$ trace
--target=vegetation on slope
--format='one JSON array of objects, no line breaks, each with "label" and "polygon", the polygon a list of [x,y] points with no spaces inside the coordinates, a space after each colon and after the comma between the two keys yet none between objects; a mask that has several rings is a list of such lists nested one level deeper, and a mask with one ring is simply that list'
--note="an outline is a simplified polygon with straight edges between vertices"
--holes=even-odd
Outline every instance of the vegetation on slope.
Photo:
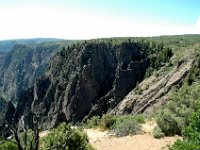
[{"label": "vegetation on slope", "polygon": [[[138,38],[120,39],[122,40],[114,39],[105,39],[95,40],[79,44],[75,44],[71,46],[64,48],[53,57],[54,61],[58,57],[57,64],[52,62],[53,69],[48,72],[56,78],[54,87],[58,83],[58,88],[57,95],[62,95],[62,90],[65,91],[62,86],[63,79],[68,79],[70,70],[77,67],[71,58],[73,52],[77,51],[84,50],[84,44],[88,46],[88,55],[84,56],[91,56],[91,59],[95,55],[93,50],[104,50],[108,47],[111,52],[115,48],[119,48],[119,43],[126,47],[131,47],[132,44],[136,43],[142,55],[146,55],[150,60],[150,65],[149,69],[146,74],[146,78],[155,71],[164,66],[169,62],[171,57],[179,52],[183,52],[180,48],[186,47],[188,48],[194,44],[198,43],[198,38],[194,38],[192,41],[188,40],[183,36],[180,41],[178,36],[177,39],[173,40],[173,37],[167,38],[164,40],[159,41],[163,37],[153,38]],[[198,80],[199,76],[199,65],[200,59],[197,57],[195,64],[192,68],[187,76],[184,84],[180,85],[181,87],[179,90],[175,89],[171,96],[170,100],[167,104],[166,107],[159,112],[157,119],[159,127],[155,132],[161,132],[160,129],[167,135],[179,134],[180,136],[182,133],[185,138],[184,140],[175,144],[178,147],[176,144],[183,144],[192,143],[193,146],[198,145],[199,140],[197,137],[197,141],[189,136],[192,135],[199,135],[199,129],[195,126],[199,123],[196,122],[199,114],[192,114],[199,109],[198,103],[200,95],[199,89],[200,89]],[[140,123],[135,119],[128,116],[121,116],[122,118],[114,116],[108,116],[104,115],[102,118],[98,117],[95,117],[91,119],[94,125],[99,126],[102,128],[106,128],[111,129],[116,132],[119,136],[133,134],[137,133],[140,129],[139,125]],[[50,137],[47,141],[52,144],[51,138]],[[129,67],[121,65],[122,69]],[[88,60],[89,64],[92,59]],[[107,105],[105,110],[108,110]],[[70,66],[66,65],[70,63]],[[65,68],[71,68],[68,70]],[[104,95],[107,92],[103,92]],[[49,97],[52,97],[47,94]],[[54,71],[53,73],[50,71]]]},{"label": "vegetation on slope", "polygon": [[[147,68],[152,64],[152,68],[156,69],[167,63],[172,55],[172,50],[162,43],[151,42],[142,40],[135,40],[134,38],[118,40],[114,39],[92,40],[74,44],[64,47],[60,51],[55,54],[49,64],[48,70],[45,76],[36,82],[35,87],[35,91],[30,91],[30,95],[27,93],[21,96],[19,106],[20,111],[24,109],[28,110],[32,109],[37,110],[42,121],[46,123],[48,127],[53,127],[63,121],[67,121],[75,123],[82,120],[87,114],[90,118],[95,115],[101,115],[106,113],[117,105],[137,84],[143,80]],[[37,95],[37,98],[31,100],[32,94]],[[29,99],[28,103],[35,103],[33,104],[26,104],[28,99]],[[55,119],[50,120],[51,117]]]},{"label": "vegetation on slope", "polygon": [[200,103],[196,105],[198,105],[198,110],[197,110],[194,112],[192,114],[189,118],[189,125],[183,128],[182,130],[183,140],[179,140],[175,142],[175,143],[171,148],[170,146],[170,150],[199,150],[200,148]]},{"label": "vegetation on slope", "polygon": [[101,117],[99,116],[93,116],[92,118],[88,119],[87,118],[84,125],[83,123],[83,127],[90,128],[98,128],[102,130],[108,130],[113,133],[117,136],[122,136],[133,135],[137,134],[141,132],[141,124],[144,123],[144,116],[142,115],[112,115],[106,114]]},{"label": "vegetation on slope", "polygon": [[200,63],[199,58],[200,60],[199,50],[200,49],[196,48],[196,56],[194,64],[187,75],[186,79],[185,77],[185,81],[182,85],[181,88],[177,90],[177,89],[172,92],[169,102],[160,110],[157,112],[156,117],[157,122],[163,133],[164,131],[165,135],[172,135],[176,134],[181,135],[183,136],[183,140],[178,140],[171,148],[170,146],[170,150],[196,150],[200,149],[200,121],[200,79]]},{"label": "vegetation on slope", "polygon": [[185,84],[177,91],[172,93],[171,98],[171,100],[166,104],[165,108],[161,109],[157,114],[157,122],[159,126],[166,135],[172,135],[177,134],[181,135],[181,130],[189,124],[189,118],[193,112],[195,112],[198,108],[197,102],[199,101],[200,93],[200,83],[198,82],[189,86]]},{"label": "vegetation on slope", "polygon": [[78,129],[73,129],[68,125],[64,123],[60,125],[55,129],[50,130],[48,135],[42,139],[40,149],[43,150],[55,149],[58,150],[94,150],[90,144],[89,146],[89,140],[86,134]]},{"label": "vegetation on slope", "polygon": [[199,58],[200,60],[199,52],[196,52],[196,56],[194,64],[187,75],[185,79],[185,81],[182,85],[180,89],[177,90],[177,89],[172,92],[169,102],[164,106],[164,109],[161,109],[157,114],[157,120],[158,124],[162,130],[166,135],[175,134],[181,134],[181,130],[186,127],[189,123],[189,118],[193,112],[195,112],[199,108],[197,104],[199,102],[200,92],[200,83],[199,79],[200,75],[200,65]]},{"label": "vegetation on slope", "polygon": [[2,51],[7,52],[11,50],[12,50],[12,49],[16,44],[27,45],[31,45],[47,43],[51,43],[55,42],[62,41],[61,39],[51,38],[37,38],[33,39],[22,39],[10,40],[6,40],[0,41],[0,52]]}]

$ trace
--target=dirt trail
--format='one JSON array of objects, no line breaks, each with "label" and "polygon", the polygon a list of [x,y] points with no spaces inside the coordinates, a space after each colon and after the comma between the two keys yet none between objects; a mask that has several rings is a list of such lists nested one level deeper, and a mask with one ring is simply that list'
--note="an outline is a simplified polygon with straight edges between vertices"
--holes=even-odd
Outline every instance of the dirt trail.
[{"label": "dirt trail", "polygon": [[102,131],[93,129],[87,129],[85,130],[87,133],[88,134],[91,145],[98,150],[166,150],[168,149],[167,145],[171,145],[178,139],[180,139],[181,138],[177,136],[173,137],[167,137],[159,139],[155,139],[152,135],[152,130],[155,125],[156,125],[153,121],[149,121],[142,126],[144,133],[139,135],[130,136],[122,137],[118,138],[111,135],[106,131]]}]

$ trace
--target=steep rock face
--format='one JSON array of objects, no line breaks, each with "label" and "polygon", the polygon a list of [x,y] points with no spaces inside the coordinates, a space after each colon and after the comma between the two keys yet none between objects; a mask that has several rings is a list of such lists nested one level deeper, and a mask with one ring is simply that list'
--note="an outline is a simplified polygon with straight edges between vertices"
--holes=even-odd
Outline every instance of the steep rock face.
[{"label": "steep rock face", "polygon": [[13,104],[10,102],[6,102],[4,99],[0,97],[0,126],[6,121],[7,123],[11,122],[15,112],[15,108]]},{"label": "steep rock face", "polygon": [[[119,115],[126,114],[132,114],[147,113],[147,114],[152,112],[157,108],[165,104],[169,98],[170,91],[174,88],[174,89],[178,87],[182,84],[184,80],[191,68],[194,64],[195,60],[195,53],[193,49],[190,49],[185,52],[185,56],[178,62],[178,65],[173,68],[170,72],[166,73],[162,71],[162,67],[157,73],[159,76],[152,75],[152,76],[148,78],[143,81],[138,85],[137,90],[135,89],[131,90],[131,91],[110,113]],[[136,91],[139,90],[140,92]]]},{"label": "steep rock face", "polygon": [[34,46],[19,45],[15,45],[12,50],[6,53],[7,52],[1,52],[0,55],[0,95],[6,99],[8,100],[12,100],[18,98],[19,94],[20,93],[25,90],[26,90],[32,86],[36,78],[37,78],[43,75],[48,65],[49,60],[53,54],[58,49],[59,45],[57,44],[53,44],[49,46],[48,45]]},{"label": "steep rock face", "polygon": [[47,127],[53,127],[62,121],[76,122],[82,120],[85,116],[100,115],[115,107],[123,98],[132,89],[136,86],[137,82],[141,82],[148,67],[150,62],[138,43],[129,42],[125,42],[118,44],[112,44],[96,41],[98,42],[92,42],[75,45],[61,51],[54,56],[50,63],[48,73],[47,71],[46,76],[36,82],[33,88],[27,93],[19,98],[19,102],[17,107],[18,115],[25,115],[29,114],[27,110],[32,111],[40,116],[40,122]]}]

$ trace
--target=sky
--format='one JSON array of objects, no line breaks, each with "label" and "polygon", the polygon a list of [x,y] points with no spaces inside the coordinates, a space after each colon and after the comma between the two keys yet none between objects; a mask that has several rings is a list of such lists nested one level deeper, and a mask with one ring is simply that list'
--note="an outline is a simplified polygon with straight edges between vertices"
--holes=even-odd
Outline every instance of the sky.
[{"label": "sky", "polygon": [[0,0],[0,40],[11,39],[37,38],[39,37],[46,38],[53,37],[51,38],[74,39],[85,39],[113,37],[157,36],[162,35],[193,34],[200,34],[200,0]]}]

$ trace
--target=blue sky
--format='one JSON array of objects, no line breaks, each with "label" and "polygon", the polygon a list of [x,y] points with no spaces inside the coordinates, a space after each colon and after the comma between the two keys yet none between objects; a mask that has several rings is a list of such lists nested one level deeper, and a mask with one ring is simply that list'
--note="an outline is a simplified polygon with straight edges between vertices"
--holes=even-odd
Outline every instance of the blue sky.
[{"label": "blue sky", "polygon": [[132,36],[153,36],[162,35],[185,34],[200,34],[200,0],[0,0],[0,17],[1,21],[0,28],[0,39],[32,38],[37,37],[52,37],[70,39],[85,39],[107,37]]}]

